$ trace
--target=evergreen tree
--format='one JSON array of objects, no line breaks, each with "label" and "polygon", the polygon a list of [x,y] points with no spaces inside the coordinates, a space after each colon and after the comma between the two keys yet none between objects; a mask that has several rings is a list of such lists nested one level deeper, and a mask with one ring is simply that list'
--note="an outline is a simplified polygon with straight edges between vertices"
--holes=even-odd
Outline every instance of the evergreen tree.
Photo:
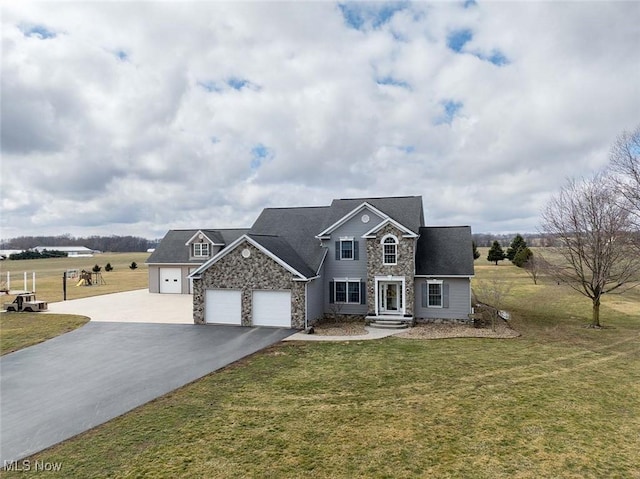
[{"label": "evergreen tree", "polygon": [[523,267],[527,262],[533,255],[532,251],[528,247],[524,247],[519,249],[512,261],[515,266],[519,267]]},{"label": "evergreen tree", "polygon": [[518,233],[513,239],[511,243],[509,248],[507,249],[506,258],[513,262],[516,255],[520,249],[528,247],[527,246],[526,242],[522,236]]},{"label": "evergreen tree", "polygon": [[487,260],[493,262],[497,265],[499,260],[500,261],[504,260],[506,256],[499,242],[497,241],[493,241],[492,245],[488,253]]},{"label": "evergreen tree", "polygon": [[475,260],[481,257],[479,250],[478,252],[476,241],[472,241],[472,247],[474,261]]}]

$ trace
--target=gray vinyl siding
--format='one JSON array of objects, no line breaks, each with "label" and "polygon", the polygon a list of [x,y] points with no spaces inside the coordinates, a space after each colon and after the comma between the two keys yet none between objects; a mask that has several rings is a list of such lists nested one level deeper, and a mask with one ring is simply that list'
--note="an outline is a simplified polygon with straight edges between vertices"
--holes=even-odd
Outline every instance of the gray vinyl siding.
[{"label": "gray vinyl siding", "polygon": [[150,293],[159,293],[159,266],[155,265],[148,265],[148,284]]},{"label": "gray vinyl siding", "polygon": [[[366,240],[362,238],[363,234],[372,229],[383,220],[367,208],[357,214],[347,222],[332,232],[330,240],[324,240],[322,244],[328,248],[324,269],[324,310],[325,314],[332,314],[332,307],[339,308],[338,314],[366,315],[368,311],[367,304],[358,304],[340,303],[336,305],[329,303],[329,292],[330,284],[336,278],[360,279],[363,283],[367,281],[367,255]],[[336,260],[335,242],[342,237],[352,237],[359,242],[358,253],[358,260]],[[371,218],[367,224],[361,221],[361,216],[366,213]]]},{"label": "gray vinyl siding", "polygon": [[470,283],[470,278],[444,278],[434,277],[428,279],[442,280],[444,285],[448,285],[448,307],[438,308],[431,308],[423,307],[422,298],[422,285],[426,282],[426,278],[416,278],[415,283],[415,304],[414,315],[416,318],[429,319],[462,319],[467,320],[471,310]]},{"label": "gray vinyl siding", "polygon": [[181,294],[190,294],[190,281],[187,277],[193,269],[200,266],[196,264],[182,265],[157,264],[148,266],[149,290],[150,293],[160,293],[160,268],[181,268]]},{"label": "gray vinyl siding", "polygon": [[324,306],[324,293],[323,284],[324,284],[322,276],[324,268],[324,265],[320,272],[321,277],[311,281],[307,285],[307,321],[309,325],[315,324],[313,323],[322,317],[324,313],[323,304]]}]

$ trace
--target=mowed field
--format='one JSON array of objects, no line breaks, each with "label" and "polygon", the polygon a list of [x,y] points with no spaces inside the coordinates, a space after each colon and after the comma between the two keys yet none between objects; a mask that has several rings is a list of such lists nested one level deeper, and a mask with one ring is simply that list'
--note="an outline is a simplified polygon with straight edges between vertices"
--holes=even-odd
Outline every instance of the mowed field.
[{"label": "mowed field", "polygon": [[[0,280],[6,282],[7,271],[11,273],[11,290],[22,290],[24,286],[23,273],[27,272],[27,289],[32,290],[32,272],[36,272],[36,291],[37,299],[53,302],[63,301],[63,293],[62,276],[65,271],[72,269],[91,271],[95,264],[102,267],[102,276],[106,284],[93,286],[76,286],[77,280],[67,280],[67,300],[118,292],[146,288],[148,284],[148,269],[145,262],[151,253],[105,253],[97,254],[92,257],[39,259],[14,261],[6,260],[0,262]],[[110,272],[105,272],[104,267],[109,262],[114,269]],[[0,296],[2,302],[11,301],[14,297]],[[134,260],[137,264],[137,269],[132,270],[128,267]]]},{"label": "mowed field", "polygon": [[[511,312],[513,327],[523,334],[517,339],[465,339],[425,340],[390,338],[376,341],[281,343],[189,385],[88,432],[29,458],[32,463],[60,464],[61,472],[46,472],[47,477],[188,478],[294,477],[327,478],[345,477],[404,478],[639,478],[640,470],[640,291],[635,290],[603,300],[600,331],[589,328],[591,302],[562,285],[546,279],[536,286],[523,271],[505,261],[496,266],[485,261],[486,249],[476,264],[476,282],[496,279],[513,286],[504,306]],[[24,477],[19,473],[5,472],[1,477]]]}]

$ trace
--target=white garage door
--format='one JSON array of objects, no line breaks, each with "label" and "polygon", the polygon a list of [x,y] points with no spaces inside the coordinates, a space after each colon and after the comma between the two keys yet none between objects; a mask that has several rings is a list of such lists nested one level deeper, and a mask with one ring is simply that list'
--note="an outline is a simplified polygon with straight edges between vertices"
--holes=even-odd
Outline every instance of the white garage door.
[{"label": "white garage door", "polygon": [[181,268],[160,268],[159,274],[160,278],[160,293],[173,293],[180,294],[182,291],[182,287]]},{"label": "white garage door", "polygon": [[237,290],[219,289],[207,289],[205,299],[205,321],[208,323],[241,325],[241,291]]},{"label": "white garage door", "polygon": [[254,291],[252,307],[253,311],[253,326],[291,327],[291,295],[290,291]]}]

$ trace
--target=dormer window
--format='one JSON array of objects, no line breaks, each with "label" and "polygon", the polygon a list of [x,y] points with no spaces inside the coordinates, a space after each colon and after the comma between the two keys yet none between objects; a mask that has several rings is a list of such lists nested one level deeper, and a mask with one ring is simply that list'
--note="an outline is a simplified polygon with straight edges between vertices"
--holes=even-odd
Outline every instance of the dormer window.
[{"label": "dormer window", "polygon": [[392,235],[386,235],[382,240],[383,265],[397,265],[397,249],[398,241],[396,237]]},{"label": "dormer window", "polygon": [[193,243],[192,247],[193,257],[208,257],[210,253],[210,247],[209,243]]}]

